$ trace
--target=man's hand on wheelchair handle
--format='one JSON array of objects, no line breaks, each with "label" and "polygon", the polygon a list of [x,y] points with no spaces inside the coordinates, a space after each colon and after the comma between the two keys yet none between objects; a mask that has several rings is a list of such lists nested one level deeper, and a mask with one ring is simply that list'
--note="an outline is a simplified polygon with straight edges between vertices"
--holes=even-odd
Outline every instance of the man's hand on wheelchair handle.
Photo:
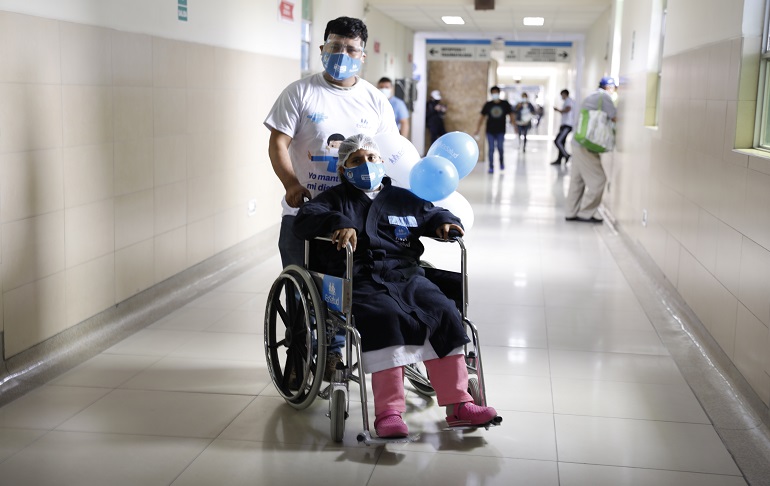
[{"label": "man's hand on wheelchair handle", "polygon": [[357,236],[355,228],[342,228],[334,231],[331,236],[332,243],[336,243],[337,249],[340,250],[344,248],[349,241],[354,251],[355,251],[357,243]]},{"label": "man's hand on wheelchair handle", "polygon": [[436,233],[438,237],[443,239],[448,240],[455,237],[464,235],[464,231],[460,226],[453,224],[446,223],[437,228]]},{"label": "man's hand on wheelchair handle", "polygon": [[309,190],[300,184],[298,183],[286,189],[286,193],[285,195],[286,201],[289,206],[294,208],[298,208],[304,203],[307,198],[308,201],[311,197],[311,194]]}]

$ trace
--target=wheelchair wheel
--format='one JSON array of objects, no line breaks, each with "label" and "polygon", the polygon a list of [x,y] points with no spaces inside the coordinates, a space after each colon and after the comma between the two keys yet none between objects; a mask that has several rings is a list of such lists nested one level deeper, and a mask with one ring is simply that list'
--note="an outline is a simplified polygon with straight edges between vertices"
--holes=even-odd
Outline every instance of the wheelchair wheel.
[{"label": "wheelchair wheel", "polygon": [[[267,302],[264,333],[265,351],[269,373],[276,388],[283,398],[294,408],[302,410],[311,404],[317,395],[321,386],[326,358],[326,309],[311,275],[302,267],[289,265],[278,277],[271,288]],[[315,342],[318,350],[314,351]]]},{"label": "wheelchair wheel", "polygon": [[331,393],[330,401],[331,437],[333,441],[338,443],[342,442],[344,434],[346,414],[346,396],[344,390],[340,389],[336,389]]},{"label": "wheelchair wheel", "polygon": [[427,397],[435,396],[435,391],[430,383],[426,372],[421,369],[421,365],[417,364],[409,364],[404,367],[405,375],[411,384],[413,385],[417,392]]},{"label": "wheelchair wheel", "polygon": [[485,405],[482,398],[480,387],[478,379],[476,376],[470,375],[468,379],[468,391],[473,399],[473,403],[481,406]]}]

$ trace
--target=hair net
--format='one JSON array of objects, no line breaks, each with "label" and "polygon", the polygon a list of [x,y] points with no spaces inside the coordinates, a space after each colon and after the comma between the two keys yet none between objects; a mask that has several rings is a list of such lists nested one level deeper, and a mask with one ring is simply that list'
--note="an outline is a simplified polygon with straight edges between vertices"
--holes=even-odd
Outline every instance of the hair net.
[{"label": "hair net", "polygon": [[363,134],[358,134],[349,137],[340,144],[338,151],[338,160],[337,167],[341,167],[352,153],[362,149],[373,151],[379,153],[379,148],[373,138]]}]

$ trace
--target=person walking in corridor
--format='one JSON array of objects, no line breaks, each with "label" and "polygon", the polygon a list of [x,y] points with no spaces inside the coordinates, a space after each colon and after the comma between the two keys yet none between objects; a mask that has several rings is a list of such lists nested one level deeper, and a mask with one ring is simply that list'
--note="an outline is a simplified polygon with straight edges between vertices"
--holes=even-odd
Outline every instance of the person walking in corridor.
[{"label": "person walking in corridor", "polygon": [[494,150],[496,145],[499,157],[499,167],[501,171],[504,170],[504,138],[506,130],[506,116],[509,116],[512,124],[514,123],[513,114],[513,109],[509,102],[500,98],[500,87],[494,86],[490,89],[491,101],[486,102],[482,108],[474,136],[478,137],[482,125],[486,118],[486,131],[488,150],[489,173],[494,173]]},{"label": "person walking in corridor", "polygon": [[435,142],[440,137],[446,133],[444,120],[447,110],[447,106],[441,102],[442,98],[441,94],[439,90],[433,90],[430,94],[430,99],[426,105],[426,125],[431,135],[431,143]]},{"label": "person walking in corridor", "polygon": [[566,140],[573,127],[575,118],[574,101],[569,95],[569,90],[563,89],[560,94],[563,101],[562,108],[554,106],[554,110],[561,114],[561,123],[558,135],[556,137],[554,143],[558,151],[558,156],[556,160],[550,163],[552,165],[561,165],[563,159],[566,165],[571,155],[566,151],[565,144]]},{"label": "person walking in corridor", "polygon": [[[600,223],[604,220],[596,216],[601,202],[607,178],[601,163],[600,154],[591,151],[581,145],[573,139],[572,145],[573,159],[570,184],[565,204],[566,215],[565,220],[570,221]],[[580,110],[600,110],[605,112],[610,120],[616,121],[616,109],[610,93],[615,90],[616,84],[614,79],[610,77],[603,77],[599,84],[599,89],[585,98],[580,106]]]}]

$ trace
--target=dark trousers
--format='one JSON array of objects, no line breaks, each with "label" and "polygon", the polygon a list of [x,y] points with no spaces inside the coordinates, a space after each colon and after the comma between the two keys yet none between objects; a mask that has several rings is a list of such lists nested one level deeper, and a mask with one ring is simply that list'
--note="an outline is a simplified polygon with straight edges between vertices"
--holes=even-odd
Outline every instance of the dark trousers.
[{"label": "dark trousers", "polygon": [[504,169],[504,150],[503,146],[505,133],[487,133],[488,150],[488,154],[489,168],[494,169],[493,162],[494,150],[496,145],[499,156],[500,169]]},{"label": "dark trousers", "polygon": [[554,143],[558,150],[559,154],[557,160],[560,162],[563,158],[566,162],[570,157],[570,154],[566,152],[565,143],[568,135],[571,131],[572,127],[568,125],[561,125],[560,130],[558,134],[555,139]]}]

